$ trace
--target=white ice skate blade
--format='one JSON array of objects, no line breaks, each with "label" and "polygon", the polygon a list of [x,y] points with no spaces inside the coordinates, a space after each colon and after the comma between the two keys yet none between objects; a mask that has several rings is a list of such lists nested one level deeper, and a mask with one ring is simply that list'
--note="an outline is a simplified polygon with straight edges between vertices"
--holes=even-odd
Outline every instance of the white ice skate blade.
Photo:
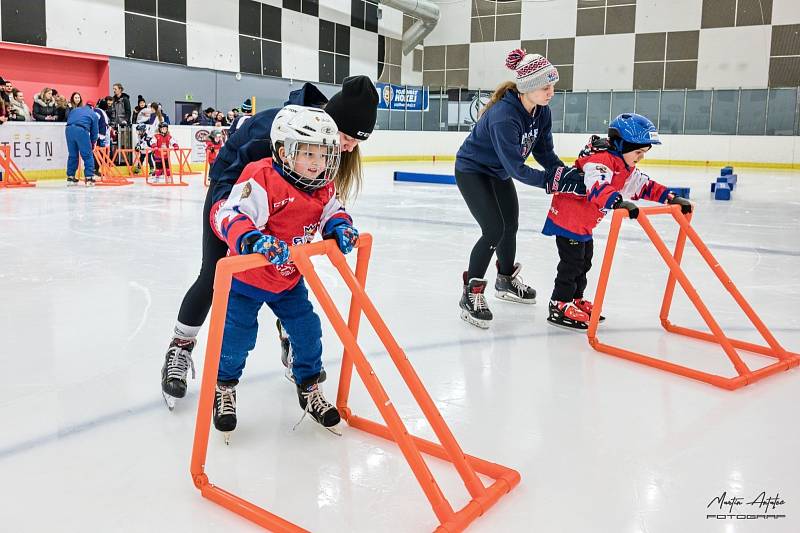
[{"label": "white ice skate blade", "polygon": [[501,291],[495,291],[495,298],[499,300],[530,305],[536,303],[536,299],[524,299],[507,292]]},{"label": "white ice skate blade", "polygon": [[171,411],[174,409],[177,402],[177,398],[174,397],[169,395],[162,391],[162,395],[169,410]]},{"label": "white ice skate blade", "polygon": [[223,439],[226,446],[230,445],[231,433],[232,432],[223,432]]},{"label": "white ice skate blade", "polygon": [[476,319],[471,316],[468,311],[462,309],[460,313],[461,319],[470,324],[482,329],[488,329],[490,324],[489,321]]}]

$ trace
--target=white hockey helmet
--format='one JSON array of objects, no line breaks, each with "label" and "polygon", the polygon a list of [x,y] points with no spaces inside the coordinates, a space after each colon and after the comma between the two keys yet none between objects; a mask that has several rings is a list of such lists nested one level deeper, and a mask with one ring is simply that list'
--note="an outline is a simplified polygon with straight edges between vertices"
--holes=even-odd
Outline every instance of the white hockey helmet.
[{"label": "white hockey helmet", "polygon": [[[331,117],[321,109],[288,104],[278,112],[271,127],[270,138],[272,146],[273,158],[281,163],[285,176],[297,187],[305,191],[313,191],[330,183],[338,170],[341,152],[337,125]],[[312,178],[302,176],[293,171],[300,144],[323,146],[326,159],[325,169],[317,176]],[[285,150],[285,158],[280,158],[278,150],[281,145]]]}]

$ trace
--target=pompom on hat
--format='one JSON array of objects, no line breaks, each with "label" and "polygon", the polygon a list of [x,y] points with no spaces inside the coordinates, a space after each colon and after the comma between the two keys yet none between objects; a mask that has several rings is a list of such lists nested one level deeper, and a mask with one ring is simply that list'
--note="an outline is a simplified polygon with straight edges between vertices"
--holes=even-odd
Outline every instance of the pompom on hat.
[{"label": "pompom on hat", "polygon": [[538,54],[527,54],[524,49],[515,49],[510,52],[506,59],[506,67],[516,73],[516,80],[517,87],[520,93],[530,92],[548,85],[557,83],[559,79],[559,75],[557,69],[544,57]]}]

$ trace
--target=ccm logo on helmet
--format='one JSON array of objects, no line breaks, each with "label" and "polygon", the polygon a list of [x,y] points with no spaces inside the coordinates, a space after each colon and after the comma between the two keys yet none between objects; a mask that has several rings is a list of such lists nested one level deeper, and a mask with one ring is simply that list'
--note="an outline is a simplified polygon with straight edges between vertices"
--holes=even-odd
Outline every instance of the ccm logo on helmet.
[{"label": "ccm logo on helmet", "polygon": [[363,137],[365,139],[369,137],[370,135],[370,133],[359,131],[358,131],[356,135],[359,137]]}]

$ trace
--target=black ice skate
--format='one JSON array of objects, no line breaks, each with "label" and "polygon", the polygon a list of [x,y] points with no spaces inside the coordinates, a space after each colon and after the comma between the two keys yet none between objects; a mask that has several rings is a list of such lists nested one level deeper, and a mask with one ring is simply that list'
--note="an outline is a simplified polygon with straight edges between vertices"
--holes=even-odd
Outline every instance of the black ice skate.
[{"label": "black ice skate", "polygon": [[[276,320],[276,326],[278,330],[279,338],[281,345],[281,358],[282,364],[286,367],[285,376],[290,382],[295,383],[295,381],[292,370],[293,352],[288,334],[286,332],[283,328],[280,319]],[[320,383],[324,382],[327,377],[326,372],[323,367],[320,373],[318,381]]]},{"label": "black ice skate", "polygon": [[223,433],[225,444],[228,445],[230,441],[230,433],[235,429],[237,424],[236,409],[236,391],[235,387],[239,381],[218,381],[216,385],[213,410],[213,420],[215,428],[219,431]]},{"label": "black ice skate", "polygon": [[87,187],[91,187],[95,186],[96,182],[95,178],[91,176],[85,178],[85,184]]},{"label": "black ice skate", "polygon": [[297,386],[297,391],[299,403],[304,412],[300,420],[295,424],[294,429],[301,423],[308,413],[313,419],[328,430],[337,435],[341,436],[341,432],[335,427],[341,420],[340,415],[336,407],[328,402],[325,398],[318,384],[318,380],[315,378]]},{"label": "black ice skate", "polygon": [[79,182],[79,180],[77,178],[73,177],[68,177],[66,178],[67,182],[67,186],[74,186],[78,184]]},{"label": "black ice skate", "polygon": [[467,280],[467,272],[464,272],[463,277],[464,284],[462,296],[459,305],[461,309],[460,316],[463,320],[480,328],[487,329],[493,316],[487,305],[484,293],[487,284],[486,280],[475,278]]},{"label": "black ice skate", "polygon": [[192,379],[195,379],[195,371],[192,358],[191,353],[196,343],[195,339],[190,339],[174,337],[171,342],[165,357],[165,361],[161,373],[162,379],[161,383],[162,389],[162,393],[169,409],[174,409],[176,400],[184,397],[187,389],[187,377],[188,369],[191,368],[192,374]]},{"label": "black ice skate", "polygon": [[523,283],[523,279],[519,275],[522,266],[518,263],[514,263],[514,272],[510,275],[503,275],[498,273],[495,285],[495,297],[499,299],[518,303],[529,304],[536,304],[536,291],[532,288]]},{"label": "black ice skate", "polygon": [[581,310],[572,302],[560,302],[551,300],[549,304],[549,311],[548,322],[554,325],[568,329],[580,331],[584,331],[588,329],[588,322],[590,318],[588,314]]}]

